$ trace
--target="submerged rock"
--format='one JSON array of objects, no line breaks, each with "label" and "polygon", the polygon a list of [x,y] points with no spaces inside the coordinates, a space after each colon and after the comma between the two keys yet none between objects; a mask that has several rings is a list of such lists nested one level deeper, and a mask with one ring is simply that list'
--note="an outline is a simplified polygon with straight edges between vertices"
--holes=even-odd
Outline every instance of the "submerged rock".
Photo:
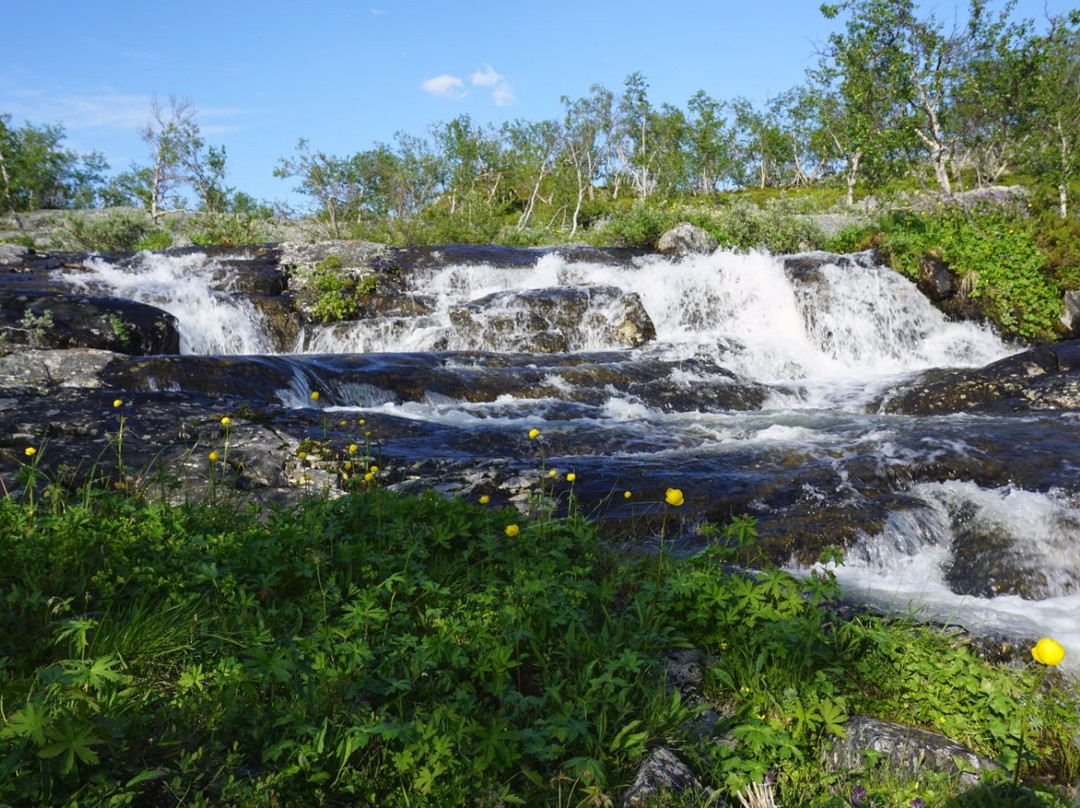
[{"label": "submerged rock", "polygon": [[563,353],[572,351],[624,347],[637,347],[655,338],[656,330],[637,294],[609,286],[571,286],[493,293],[450,310],[450,319],[462,340],[470,346],[486,350],[534,353]]}]

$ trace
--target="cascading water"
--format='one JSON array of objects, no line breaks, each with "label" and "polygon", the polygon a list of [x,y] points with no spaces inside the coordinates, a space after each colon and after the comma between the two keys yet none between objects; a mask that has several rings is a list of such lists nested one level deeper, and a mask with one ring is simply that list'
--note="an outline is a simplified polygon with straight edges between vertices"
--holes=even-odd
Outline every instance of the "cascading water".
[{"label": "cascading water", "polygon": [[[837,573],[846,591],[876,604],[1027,634],[1054,634],[1069,650],[1065,665],[1080,671],[1080,519],[1075,474],[1080,465],[1080,420],[1069,414],[912,416],[882,414],[877,406],[894,386],[929,368],[981,367],[1015,351],[980,325],[947,321],[906,279],[865,259],[817,259],[809,270],[771,255],[718,253],[675,260],[652,255],[627,261],[573,260],[548,252],[529,262],[462,262],[409,270],[408,294],[423,305],[362,321],[305,327],[292,355],[262,358],[265,368],[283,380],[275,398],[290,407],[307,407],[311,390],[320,389],[331,412],[368,413],[424,425],[410,457],[421,464],[434,455],[494,475],[521,446],[520,436],[534,425],[543,431],[549,467],[577,471],[580,500],[619,515],[609,492],[677,485],[712,519],[750,510],[776,534],[846,523],[857,538]],[[94,261],[84,287],[157,305],[179,318],[185,353],[268,354],[270,341],[254,308],[229,288],[221,265],[195,256],[149,256],[125,269]],[[623,341],[622,319],[633,306],[642,308],[656,335],[634,348]],[[540,329],[538,343],[556,347],[556,356],[514,352],[525,336]]]},{"label": "cascading water", "polygon": [[261,354],[272,352],[272,344],[263,325],[263,317],[247,297],[229,292],[229,272],[220,264],[199,253],[166,255],[144,252],[129,266],[116,265],[99,258],[87,262],[87,272],[65,276],[72,285],[89,293],[110,295],[156,306],[174,315],[178,319],[181,352],[187,354]]}]

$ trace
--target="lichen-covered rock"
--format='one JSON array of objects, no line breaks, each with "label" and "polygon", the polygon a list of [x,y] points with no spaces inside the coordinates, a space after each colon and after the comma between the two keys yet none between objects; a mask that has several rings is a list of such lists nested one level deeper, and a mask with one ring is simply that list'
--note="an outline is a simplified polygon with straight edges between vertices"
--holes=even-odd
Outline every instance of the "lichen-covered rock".
[{"label": "lichen-covered rock", "polygon": [[653,799],[662,793],[692,796],[705,800],[712,796],[713,790],[702,785],[691,769],[670,750],[659,746],[651,752],[640,767],[633,783],[624,796],[622,803],[624,808],[642,808],[656,804]]},{"label": "lichen-covered rock", "polygon": [[681,222],[661,235],[656,244],[657,253],[672,255],[707,254],[714,252],[719,245],[715,238],[702,228],[686,222]]},{"label": "lichen-covered rock", "polygon": [[941,735],[924,730],[864,717],[854,717],[845,724],[846,736],[834,741],[831,750],[826,754],[827,760],[834,770],[862,770],[866,764],[866,752],[875,753],[891,771],[916,777],[923,770],[959,775],[961,784],[969,788],[978,784],[980,773],[998,768],[993,761]]}]

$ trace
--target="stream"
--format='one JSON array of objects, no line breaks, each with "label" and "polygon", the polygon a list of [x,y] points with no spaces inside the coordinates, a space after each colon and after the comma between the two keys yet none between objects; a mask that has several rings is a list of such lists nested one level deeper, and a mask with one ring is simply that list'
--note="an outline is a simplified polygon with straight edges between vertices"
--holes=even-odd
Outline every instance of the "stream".
[{"label": "stream", "polygon": [[[448,493],[501,492],[507,481],[550,469],[577,476],[575,484],[557,483],[560,503],[572,495],[587,514],[625,524],[640,520],[646,537],[668,486],[679,487],[687,497],[674,543],[686,554],[702,546],[696,530],[704,520],[722,524],[741,513],[753,515],[770,553],[795,572],[804,573],[824,546],[845,545],[845,563],[834,570],[848,598],[893,611],[1008,635],[1055,637],[1067,647],[1066,669],[1080,672],[1080,412],[1059,410],[1006,414],[903,415],[885,410],[893,391],[932,369],[981,367],[1020,351],[977,323],[947,321],[912,284],[866,255],[793,257],[723,252],[678,258],[459,247],[408,268],[404,307],[363,319],[301,329],[293,345],[276,344],[257,305],[230,285],[235,268],[197,253],[144,255],[132,264],[87,261],[90,271],[62,276],[76,290],[152,303],[179,319],[182,358],[162,357],[146,364],[146,388],[166,390],[232,386],[241,393],[256,376],[274,404],[299,410],[312,407],[310,392],[317,390],[327,418],[394,426],[384,444],[389,458]],[[246,373],[210,371],[224,362],[248,366]],[[539,442],[524,437],[533,427],[542,431]]]}]

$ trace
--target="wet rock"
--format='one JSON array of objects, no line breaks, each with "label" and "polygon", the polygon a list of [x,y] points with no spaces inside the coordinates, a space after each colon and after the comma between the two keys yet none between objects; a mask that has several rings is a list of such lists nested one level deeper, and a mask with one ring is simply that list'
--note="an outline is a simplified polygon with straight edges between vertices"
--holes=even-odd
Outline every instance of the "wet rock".
[{"label": "wet rock", "polygon": [[0,328],[9,341],[41,347],[56,348],[80,347],[114,351],[140,355],[178,353],[180,340],[176,318],[157,307],[122,299],[49,292],[7,292],[0,288]]},{"label": "wet rock", "polygon": [[714,252],[719,246],[718,242],[704,229],[686,222],[681,222],[662,234],[656,244],[656,251],[662,254],[683,256],[691,254],[708,254]]},{"label": "wet rock", "polygon": [[933,370],[892,393],[881,405],[884,412],[926,415],[962,412],[1020,412],[1047,409],[1075,409],[1080,407],[1080,341],[1072,341],[1038,346],[977,369],[947,370]]},{"label": "wet rock", "polygon": [[946,264],[938,258],[933,256],[924,256],[920,263],[920,276],[917,285],[921,292],[934,302],[940,302],[953,296],[956,290],[953,275]]},{"label": "wet rock", "polygon": [[538,353],[555,353],[611,347],[636,347],[656,338],[655,328],[636,293],[627,293],[615,287],[603,286],[572,286],[509,292],[497,292],[450,310],[449,317],[461,339],[470,345],[487,350]]},{"label": "wet rock", "polygon": [[846,737],[833,740],[832,748],[826,753],[827,761],[834,770],[862,771],[866,764],[866,752],[878,753],[890,770],[914,777],[924,770],[958,775],[962,785],[968,788],[977,786],[981,773],[998,768],[993,761],[958,744],[945,736],[923,730],[864,717],[854,717],[845,724]]},{"label": "wet rock", "polygon": [[871,267],[879,265],[880,261],[875,251],[868,250],[851,254],[839,254],[822,251],[813,251],[784,256],[783,263],[785,273],[790,279],[805,282],[821,282],[820,268],[833,264],[841,268]]},{"label": "wet rock", "polygon": [[43,350],[20,348],[0,356],[0,390],[34,391],[40,395],[54,389],[64,387],[84,389],[93,389],[103,387],[99,374],[119,355],[108,351],[91,349]]}]

